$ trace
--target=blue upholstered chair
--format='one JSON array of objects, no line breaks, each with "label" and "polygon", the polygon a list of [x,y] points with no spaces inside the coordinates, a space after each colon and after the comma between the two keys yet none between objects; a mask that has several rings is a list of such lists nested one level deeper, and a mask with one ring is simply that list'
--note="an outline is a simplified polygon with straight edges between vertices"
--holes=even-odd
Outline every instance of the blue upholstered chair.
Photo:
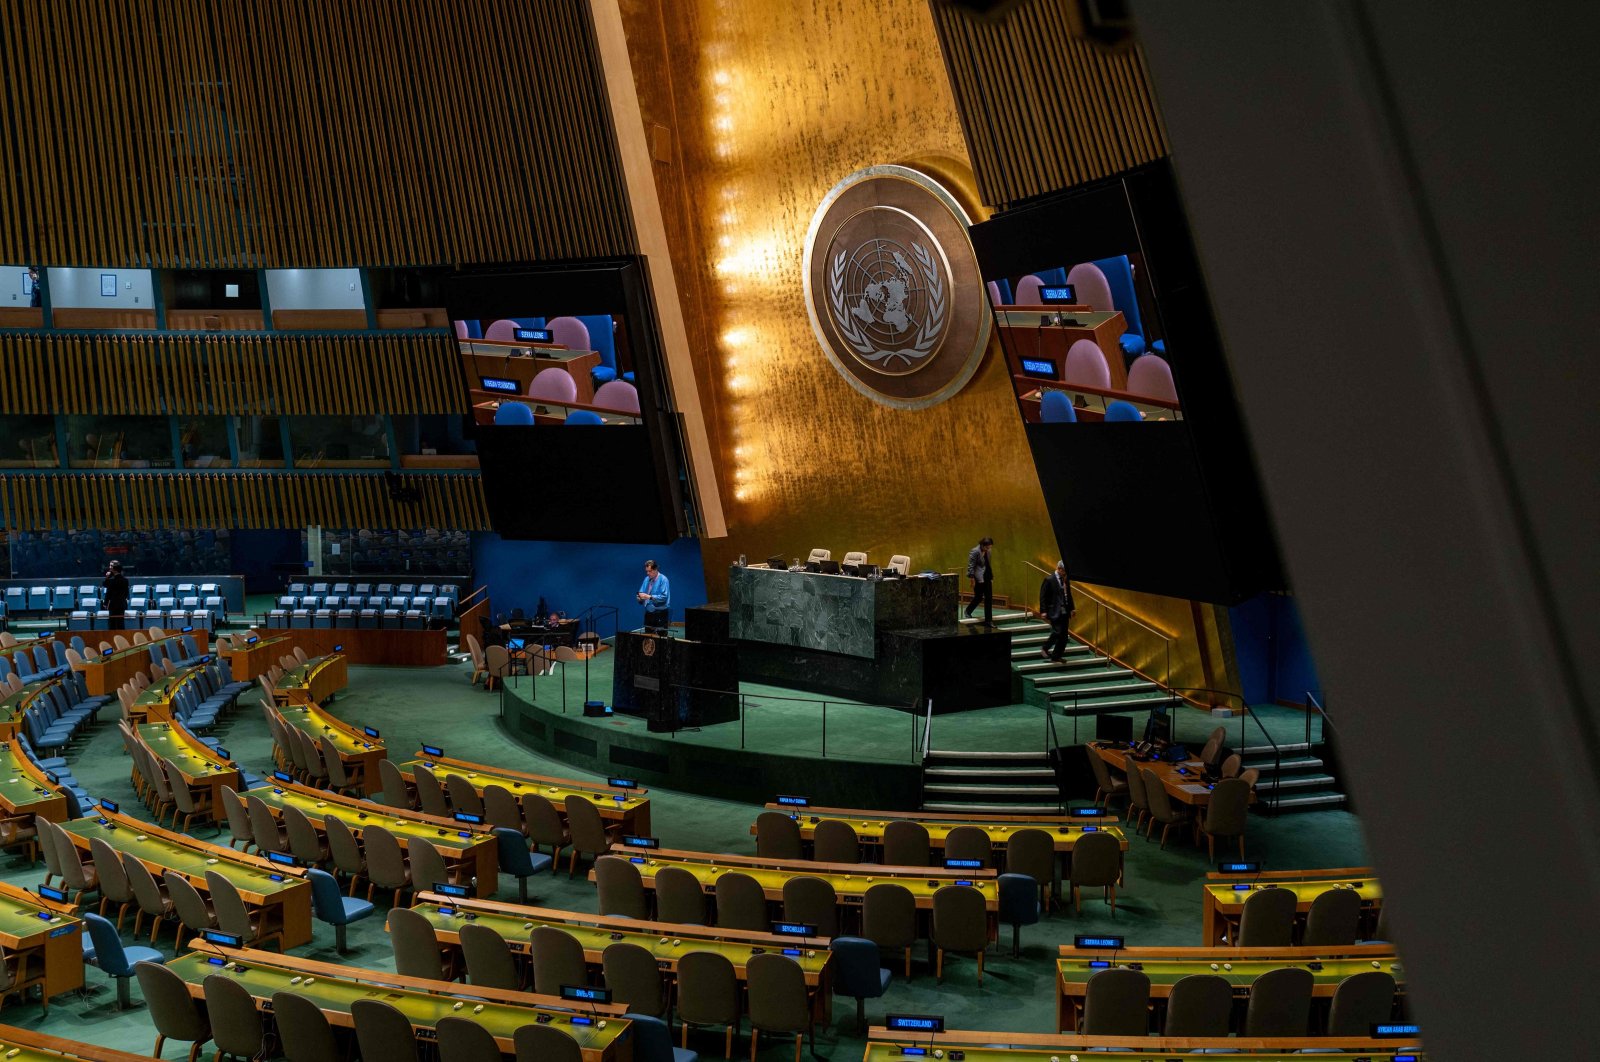
[{"label": "blue upholstered chair", "polygon": [[521,402],[503,402],[496,410],[494,421],[495,425],[534,425],[534,417],[531,407]]},{"label": "blue upholstered chair", "polygon": [[598,413],[588,410],[574,410],[565,418],[564,425],[600,425],[604,423],[602,418]]},{"label": "blue upholstered chair", "polygon": [[646,1014],[631,1012],[625,1015],[636,1037],[634,1045],[634,1062],[698,1062],[698,1054],[692,1050],[675,1046],[667,1023],[660,1018]]},{"label": "blue upholstered chair", "polygon": [[542,853],[532,853],[529,848],[528,839],[521,831],[505,827],[495,827],[493,831],[497,838],[499,865],[500,872],[517,877],[519,887],[519,902],[527,903],[527,878],[553,866],[552,856]]},{"label": "blue upholstered chair", "polygon": [[835,973],[834,994],[856,998],[858,1031],[864,1033],[867,1027],[864,1006],[866,998],[880,998],[885,994],[891,978],[891,971],[880,966],[879,946],[873,940],[857,937],[834,937],[830,947],[835,959]]},{"label": "blue upholstered chair", "polygon": [[1077,419],[1076,413],[1070,398],[1065,392],[1050,390],[1044,393],[1041,399],[1041,423],[1075,423]]},{"label": "blue upholstered chair", "polygon": [[1039,883],[1031,875],[1016,873],[1000,874],[998,885],[998,920],[1011,926],[1013,930],[1013,957],[1020,957],[1020,926],[1038,924],[1040,918]]},{"label": "blue upholstered chair", "polygon": [[1106,406],[1105,417],[1105,422],[1139,422],[1143,420],[1143,416],[1135,406],[1128,402],[1119,399],[1110,401]]},{"label": "blue upholstered chair", "polygon": [[83,939],[83,961],[100,967],[102,971],[117,981],[117,1009],[125,1009],[130,1006],[129,983],[134,974],[133,965],[141,961],[164,963],[165,957],[154,948],[135,945],[125,947],[113,923],[93,912],[84,912],[80,916],[86,924]]},{"label": "blue upholstered chair", "polygon": [[307,868],[307,876],[311,885],[313,912],[318,920],[336,928],[336,948],[341,955],[347,951],[347,925],[372,915],[376,909],[373,902],[343,895],[336,879],[325,871],[314,868]]}]

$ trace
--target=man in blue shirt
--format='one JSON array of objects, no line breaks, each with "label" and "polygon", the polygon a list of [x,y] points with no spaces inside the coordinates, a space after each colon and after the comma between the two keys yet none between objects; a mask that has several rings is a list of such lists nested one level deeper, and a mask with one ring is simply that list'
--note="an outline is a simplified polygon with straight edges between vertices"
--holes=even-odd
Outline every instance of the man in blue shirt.
[{"label": "man in blue shirt", "polygon": [[654,559],[645,562],[645,577],[635,598],[644,605],[644,628],[651,633],[666,634],[669,620],[670,600],[670,589],[667,577],[659,571]]}]

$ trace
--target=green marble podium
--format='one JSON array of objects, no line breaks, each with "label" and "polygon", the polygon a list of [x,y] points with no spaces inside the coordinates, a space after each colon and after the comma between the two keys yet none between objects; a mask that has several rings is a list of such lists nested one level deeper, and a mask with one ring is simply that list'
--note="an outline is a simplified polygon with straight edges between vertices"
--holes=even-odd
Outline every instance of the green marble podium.
[{"label": "green marble podium", "polygon": [[956,629],[959,587],[955,575],[876,580],[839,575],[733,566],[729,575],[729,636],[736,641],[761,642],[871,659],[876,658],[879,633],[902,630]]}]

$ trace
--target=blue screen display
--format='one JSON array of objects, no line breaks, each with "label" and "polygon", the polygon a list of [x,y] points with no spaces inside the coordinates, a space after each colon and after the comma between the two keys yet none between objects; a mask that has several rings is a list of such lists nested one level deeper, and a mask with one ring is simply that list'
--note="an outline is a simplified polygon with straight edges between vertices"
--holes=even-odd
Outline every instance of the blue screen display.
[{"label": "blue screen display", "polygon": [[480,815],[462,812],[457,812],[454,816],[455,821],[472,824],[481,824],[484,818]]},{"label": "blue screen display", "polygon": [[905,1031],[932,1032],[943,1032],[945,1025],[945,1020],[943,1016],[925,1015],[886,1015],[885,1026],[890,1030]]},{"label": "blue screen display", "polygon": [[368,727],[363,727],[363,731],[366,736],[375,739],[380,738],[380,733],[376,728]]},{"label": "blue screen display", "polygon": [[99,806],[105,811],[109,813],[116,813],[119,809],[119,804],[103,799],[99,801]]},{"label": "blue screen display", "polygon": [[817,935],[817,925],[791,922],[772,922],[772,932],[776,935],[791,935],[808,937]]},{"label": "blue screen display", "polygon": [[422,745],[421,747],[423,754],[434,757],[439,757],[443,755],[442,747],[426,745]]},{"label": "blue screen display", "polygon": [[297,861],[293,856],[288,854],[268,851],[267,856],[270,862],[288,866],[297,866]]},{"label": "blue screen display", "polygon": [[1078,948],[1087,948],[1112,949],[1119,950],[1123,948],[1125,938],[1121,936],[1106,936],[1076,935],[1073,944]]},{"label": "blue screen display", "polygon": [[229,947],[239,947],[242,939],[236,935],[231,935],[208,930],[202,933],[203,938],[209,942]]},{"label": "blue screen display", "polygon": [[1261,869],[1261,864],[1257,862],[1225,862],[1219,864],[1219,873],[1258,873]]},{"label": "blue screen display", "polygon": [[1382,1023],[1371,1025],[1373,1038],[1390,1037],[1411,1037],[1418,1036],[1420,1032],[1419,1025],[1412,1023]]},{"label": "blue screen display", "polygon": [[631,779],[616,777],[608,778],[608,785],[613,788],[632,789],[637,787],[637,782]]},{"label": "blue screen display", "polygon": [[974,859],[945,859],[944,863],[945,869],[981,869],[983,865],[982,860]]},{"label": "blue screen display", "polygon": [[549,329],[518,328],[513,331],[515,339],[525,342],[536,343],[553,343],[553,332]]},{"label": "blue screen display", "polygon": [[433,891],[439,894],[459,898],[467,898],[470,894],[470,887],[440,882],[435,882],[432,886]]},{"label": "blue screen display", "polygon": [[512,394],[519,393],[521,386],[513,379],[490,377],[480,377],[483,390]]},{"label": "blue screen display", "polygon": [[1054,362],[1042,359],[1031,359],[1023,358],[1021,363],[1024,374],[1031,376],[1054,380],[1058,378],[1057,368]]},{"label": "blue screen display", "polygon": [[1102,817],[1105,813],[1100,807],[1080,807],[1069,810],[1069,816],[1080,818],[1089,817]]},{"label": "blue screen display", "polygon": [[809,802],[808,798],[802,796],[788,795],[778,795],[775,802],[780,805],[802,807],[809,806]]},{"label": "blue screen display", "polygon": [[293,783],[293,777],[284,772],[274,772],[272,776],[275,780],[286,783]]},{"label": "blue screen display", "polygon": [[628,835],[623,835],[623,844],[630,847],[654,849],[659,848],[660,844],[659,839],[652,837],[647,837]]},{"label": "blue screen display", "polygon": [[1075,289],[1073,285],[1064,285],[1060,286],[1042,286],[1039,290],[1039,295],[1042,303],[1051,304],[1068,304],[1076,302]]},{"label": "blue screen display", "polygon": [[607,1003],[611,1001],[611,989],[584,986],[563,985],[559,988],[562,999]]}]

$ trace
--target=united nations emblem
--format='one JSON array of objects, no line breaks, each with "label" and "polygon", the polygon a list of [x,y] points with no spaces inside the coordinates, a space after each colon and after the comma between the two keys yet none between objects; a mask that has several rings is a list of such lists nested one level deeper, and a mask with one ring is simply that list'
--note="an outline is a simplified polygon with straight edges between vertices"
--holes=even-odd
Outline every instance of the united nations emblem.
[{"label": "united nations emblem", "polygon": [[975,372],[989,341],[990,314],[968,233],[969,219],[948,190],[925,174],[905,166],[870,166],[848,177],[827,194],[813,219],[806,243],[804,272],[809,313],[813,328],[830,362],[861,393],[887,406],[910,409],[932,406],[958,392]]},{"label": "united nations emblem", "polygon": [[642,651],[645,656],[653,656],[657,650],[653,639],[645,639],[642,644]]}]

